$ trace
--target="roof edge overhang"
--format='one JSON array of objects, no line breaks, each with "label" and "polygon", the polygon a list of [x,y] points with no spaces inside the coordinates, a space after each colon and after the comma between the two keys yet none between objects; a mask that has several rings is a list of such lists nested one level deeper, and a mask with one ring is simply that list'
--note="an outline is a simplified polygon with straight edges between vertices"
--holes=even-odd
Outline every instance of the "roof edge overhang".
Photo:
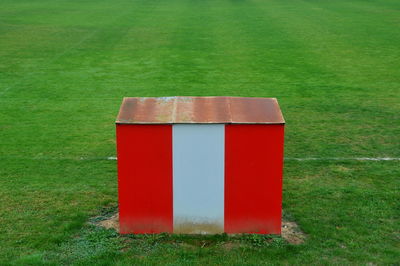
[{"label": "roof edge overhang", "polygon": [[285,121],[276,98],[246,97],[214,96],[197,97],[183,96],[174,96],[172,97],[124,97],[115,124],[122,124],[154,125],[191,124],[244,124],[249,125],[254,124],[258,125],[262,124],[267,125],[284,125]]}]

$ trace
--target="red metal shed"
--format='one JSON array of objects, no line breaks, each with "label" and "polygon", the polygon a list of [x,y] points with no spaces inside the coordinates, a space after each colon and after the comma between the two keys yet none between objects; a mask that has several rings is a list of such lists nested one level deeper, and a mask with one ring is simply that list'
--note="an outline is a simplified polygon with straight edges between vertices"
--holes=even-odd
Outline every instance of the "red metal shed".
[{"label": "red metal shed", "polygon": [[151,98],[129,97],[124,99],[116,122],[117,133],[120,233],[158,233],[162,232],[179,233],[243,233],[280,234],[281,229],[282,174],[283,162],[284,120],[276,98],[212,97],[171,97]]}]

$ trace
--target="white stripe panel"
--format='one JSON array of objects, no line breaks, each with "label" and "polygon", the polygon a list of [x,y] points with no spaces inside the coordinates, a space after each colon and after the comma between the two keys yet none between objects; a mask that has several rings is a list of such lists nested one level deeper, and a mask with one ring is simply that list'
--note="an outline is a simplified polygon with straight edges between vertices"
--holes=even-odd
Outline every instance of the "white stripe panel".
[{"label": "white stripe panel", "polygon": [[200,124],[177,124],[173,126],[173,195],[174,233],[219,233],[223,232],[224,218],[224,148],[225,126],[222,124],[214,124],[210,125]]}]

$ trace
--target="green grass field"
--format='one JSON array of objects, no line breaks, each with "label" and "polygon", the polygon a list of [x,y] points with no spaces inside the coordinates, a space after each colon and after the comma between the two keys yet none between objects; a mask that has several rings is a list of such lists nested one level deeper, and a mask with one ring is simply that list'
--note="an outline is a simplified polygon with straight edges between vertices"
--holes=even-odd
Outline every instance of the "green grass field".
[{"label": "green grass field", "polygon": [[[0,264],[127,264],[224,264],[228,265],[293,264],[394,264],[400,261],[400,161],[358,161],[353,158],[400,157],[400,1],[394,0],[86,0],[1,0],[0,9]],[[277,238],[270,241],[252,236],[237,240],[242,246],[225,247],[231,239],[224,235],[199,238],[163,235],[159,236],[121,237],[111,230],[100,229],[87,224],[90,218],[113,209],[117,204],[116,162],[105,158],[115,156],[114,121],[123,96],[169,96],[173,95],[213,95],[277,97],[287,122],[286,132],[284,190],[284,211],[288,219],[294,220],[307,235],[307,241],[301,245],[291,245]]]}]

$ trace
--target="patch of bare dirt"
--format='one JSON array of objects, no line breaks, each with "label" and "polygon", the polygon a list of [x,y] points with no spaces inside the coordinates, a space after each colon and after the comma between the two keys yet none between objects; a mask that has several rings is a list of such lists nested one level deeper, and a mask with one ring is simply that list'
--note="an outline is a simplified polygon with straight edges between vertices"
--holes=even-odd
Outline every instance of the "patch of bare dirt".
[{"label": "patch of bare dirt", "polygon": [[118,233],[119,231],[119,214],[117,213],[108,218],[97,222],[96,225],[103,227],[107,229],[115,229]]},{"label": "patch of bare dirt", "polygon": [[[306,236],[300,229],[296,223],[292,221],[282,221],[281,236],[289,243],[294,245],[298,245],[304,243]],[[99,226],[103,227],[107,229],[115,229],[118,233],[119,231],[119,217],[118,212],[110,217],[100,221],[93,223]],[[231,243],[229,242],[223,245],[228,245],[224,248],[229,249],[233,248],[233,246],[237,246],[238,243]]]},{"label": "patch of bare dirt", "polygon": [[298,245],[304,243],[306,236],[299,228],[297,224],[295,222],[283,221],[282,222],[281,234],[284,239],[291,244]]}]

